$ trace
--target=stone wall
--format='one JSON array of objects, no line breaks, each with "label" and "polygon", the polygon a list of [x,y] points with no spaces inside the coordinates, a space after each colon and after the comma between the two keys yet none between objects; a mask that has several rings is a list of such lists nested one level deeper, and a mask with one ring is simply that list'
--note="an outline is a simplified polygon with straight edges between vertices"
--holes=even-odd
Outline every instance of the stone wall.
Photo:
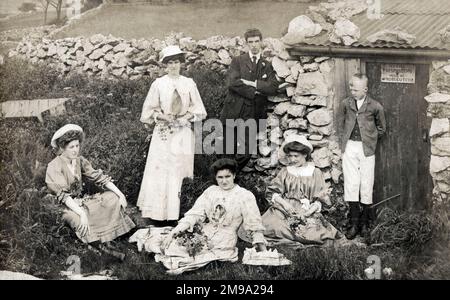
[{"label": "stone wall", "polygon": [[[314,147],[312,158],[318,167],[322,169],[329,186],[332,180],[338,184],[340,173],[340,153],[333,128],[332,97],[332,85],[330,73],[334,65],[333,60],[327,57],[315,57],[311,56],[291,57],[279,39],[267,38],[264,42],[263,54],[271,61],[280,83],[280,94],[269,98],[268,123],[267,141],[266,146],[259,146],[259,155],[254,157],[247,168],[248,173],[257,170],[260,174],[269,178],[275,175],[278,167],[278,149],[286,136],[295,133],[306,135]],[[65,74],[77,72],[113,80],[134,80],[142,78],[155,78],[161,76],[165,71],[159,60],[159,51],[168,45],[177,44],[186,52],[186,68],[203,65],[219,72],[226,72],[232,57],[246,52],[245,42],[241,37],[227,38],[220,36],[214,36],[207,39],[197,41],[179,34],[172,34],[163,40],[129,40],[96,34],[90,37],[68,38],[59,40],[41,39],[24,39],[17,48],[9,53],[9,57],[18,57],[34,63],[45,63],[53,66]]]},{"label": "stone wall", "polygon": [[430,173],[433,179],[434,188],[433,192],[434,200],[440,202],[450,199],[450,108],[450,61],[433,61],[428,88],[429,95],[424,98],[429,103],[428,108],[428,115],[433,118],[430,130],[431,150]]}]

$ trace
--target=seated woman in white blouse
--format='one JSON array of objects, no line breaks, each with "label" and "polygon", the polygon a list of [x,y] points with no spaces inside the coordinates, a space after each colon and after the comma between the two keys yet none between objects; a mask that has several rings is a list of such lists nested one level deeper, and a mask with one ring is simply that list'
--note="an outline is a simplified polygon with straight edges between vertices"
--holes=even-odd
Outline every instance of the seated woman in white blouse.
[{"label": "seated woman in white blouse", "polygon": [[[254,195],[249,191],[235,184],[234,180],[236,175],[237,165],[236,161],[229,159],[220,159],[213,164],[211,168],[217,184],[207,188],[197,200],[194,205],[185,215],[162,242],[162,253],[155,256],[156,261],[161,261],[171,274],[176,274],[199,268],[215,260],[236,262],[238,260],[237,235],[238,228],[242,225],[258,251],[266,251],[266,241],[263,236],[264,228],[261,221],[261,216]],[[194,257],[190,256],[186,248],[178,243],[176,237],[186,231],[192,231],[196,224],[200,225],[206,240],[204,247]]]}]

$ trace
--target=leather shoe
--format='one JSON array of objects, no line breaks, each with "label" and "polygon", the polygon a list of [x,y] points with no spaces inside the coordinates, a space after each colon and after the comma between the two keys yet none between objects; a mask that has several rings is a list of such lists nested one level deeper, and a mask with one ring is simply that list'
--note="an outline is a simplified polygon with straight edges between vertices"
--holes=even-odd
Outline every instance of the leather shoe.
[{"label": "leather shoe", "polygon": [[369,228],[367,224],[363,224],[361,227],[360,234],[362,237],[367,237],[370,233],[370,232]]},{"label": "leather shoe", "polygon": [[358,227],[357,225],[352,225],[352,227],[347,231],[346,236],[347,239],[350,240],[354,239],[358,233],[359,232]]}]

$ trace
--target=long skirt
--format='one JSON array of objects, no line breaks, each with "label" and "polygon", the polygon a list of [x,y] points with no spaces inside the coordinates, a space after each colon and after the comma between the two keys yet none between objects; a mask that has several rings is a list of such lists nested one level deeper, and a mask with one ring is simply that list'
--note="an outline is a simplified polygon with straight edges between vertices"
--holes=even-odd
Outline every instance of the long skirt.
[{"label": "long skirt", "polygon": [[142,217],[161,221],[166,220],[178,220],[180,209],[180,193],[183,179],[187,177],[193,178],[194,154],[194,134],[190,128],[184,127],[176,129],[171,133],[167,132],[163,134],[161,132],[161,127],[158,123],[154,129],[150,145],[143,177],[137,203],[137,205],[142,212]]},{"label": "long skirt", "polygon": [[89,243],[97,241],[104,242],[112,241],[117,237],[129,232],[135,225],[131,219],[125,214],[118,200],[118,196],[114,193],[108,190],[107,192],[96,194],[87,200],[83,202],[83,208],[87,213],[90,230],[91,232],[82,237],[77,228],[80,224],[80,216],[71,210],[64,210],[63,219],[66,222],[75,230],[77,237],[85,243]]},{"label": "long skirt", "polygon": [[[265,228],[264,235],[269,243],[269,244],[274,245],[282,244],[296,246],[300,243],[304,245],[322,245],[327,243],[336,239],[338,235],[337,229],[324,218],[320,212],[316,212],[307,218],[305,224],[293,227],[287,217],[279,210],[274,207],[270,207],[262,216],[262,221]],[[303,215],[307,212],[302,206],[301,202],[294,199],[286,199],[293,207],[298,215]]]},{"label": "long skirt", "polygon": [[209,236],[207,244],[194,256],[190,256],[186,248],[173,239],[168,248],[163,252],[160,246],[172,228],[168,227],[159,228],[153,227],[136,231],[129,239],[130,242],[137,242],[139,251],[145,250],[147,252],[151,252],[155,253],[155,261],[160,262],[168,269],[167,274],[177,275],[181,273],[198,269],[213,261],[221,261],[238,262],[238,250],[235,246],[237,241],[237,236],[234,234],[226,234],[222,229],[221,233],[211,237],[214,226],[204,226],[205,234]]}]

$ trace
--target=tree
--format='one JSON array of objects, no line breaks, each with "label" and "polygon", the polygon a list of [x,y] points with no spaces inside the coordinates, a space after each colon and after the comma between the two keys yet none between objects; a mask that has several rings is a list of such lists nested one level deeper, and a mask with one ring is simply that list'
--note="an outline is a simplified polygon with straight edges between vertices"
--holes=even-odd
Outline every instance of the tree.
[{"label": "tree", "polygon": [[43,9],[44,11],[44,23],[47,23],[47,14],[49,6],[53,6],[56,10],[57,14],[57,21],[60,21],[61,17],[61,13],[63,2],[65,0],[36,0]]}]

